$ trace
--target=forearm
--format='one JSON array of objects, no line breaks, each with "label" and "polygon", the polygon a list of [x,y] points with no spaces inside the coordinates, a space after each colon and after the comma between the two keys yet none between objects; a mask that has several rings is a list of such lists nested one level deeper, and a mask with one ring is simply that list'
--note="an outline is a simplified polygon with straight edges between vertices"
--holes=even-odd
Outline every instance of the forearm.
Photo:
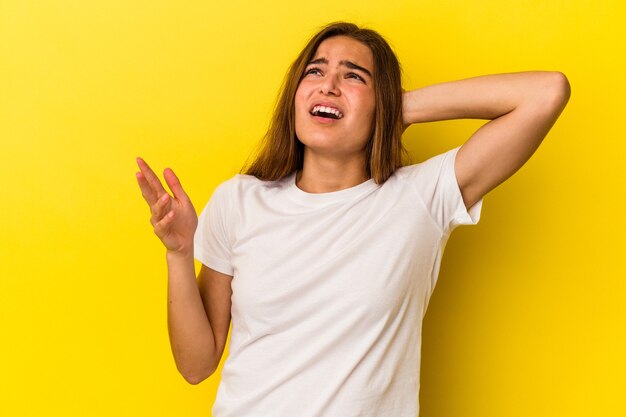
[{"label": "forearm", "polygon": [[486,75],[436,84],[405,92],[403,96],[403,117],[405,126],[415,123],[467,118],[472,119],[485,119],[492,120],[510,112],[519,106],[526,103],[533,104],[540,104],[543,99],[555,91],[555,78],[563,76],[559,72],[545,71],[522,72]]},{"label": "forearm", "polygon": [[191,383],[198,383],[213,373],[216,366],[215,355],[215,343],[211,325],[203,305],[195,275],[193,256],[192,254],[179,255],[168,252],[167,256],[168,278],[168,328],[171,346],[178,370]]}]

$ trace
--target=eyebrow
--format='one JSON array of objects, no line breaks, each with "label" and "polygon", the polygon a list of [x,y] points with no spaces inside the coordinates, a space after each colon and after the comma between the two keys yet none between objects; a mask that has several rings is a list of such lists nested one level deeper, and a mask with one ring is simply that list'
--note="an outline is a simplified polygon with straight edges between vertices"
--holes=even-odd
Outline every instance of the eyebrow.
[{"label": "eyebrow", "polygon": [[[372,77],[371,72],[365,68],[358,65],[350,61],[346,60],[343,60],[338,63],[341,65],[343,65],[351,69],[357,70],[361,71],[366,74],[370,77]],[[307,65],[318,64],[328,64],[328,60],[327,59],[322,57],[315,60],[309,62]]]}]

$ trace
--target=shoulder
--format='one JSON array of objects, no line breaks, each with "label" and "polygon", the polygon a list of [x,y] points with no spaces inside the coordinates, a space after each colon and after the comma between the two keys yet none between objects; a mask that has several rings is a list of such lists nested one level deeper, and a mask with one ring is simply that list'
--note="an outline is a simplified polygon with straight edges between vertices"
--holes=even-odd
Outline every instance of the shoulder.
[{"label": "shoulder", "polygon": [[217,188],[228,189],[272,189],[284,187],[286,184],[288,177],[279,180],[269,181],[262,180],[252,175],[244,174],[237,174],[232,177],[219,184]]},{"label": "shoulder", "polygon": [[419,163],[403,166],[394,171],[394,176],[400,181],[409,181],[413,183],[418,182],[430,182],[434,181],[447,171],[453,170],[454,166],[454,161],[457,153],[460,148],[460,146],[431,157]]},{"label": "shoulder", "polygon": [[228,193],[238,189],[247,188],[252,188],[256,187],[260,185],[261,181],[255,177],[250,175],[236,174],[229,178],[218,184],[218,185],[215,189],[214,193]]},{"label": "shoulder", "polygon": [[261,197],[272,195],[287,188],[290,176],[279,180],[269,181],[261,180],[254,176],[245,174],[237,174],[232,177],[224,181],[217,186],[214,192],[217,198],[226,198],[232,202],[241,202],[249,199],[254,196]]}]

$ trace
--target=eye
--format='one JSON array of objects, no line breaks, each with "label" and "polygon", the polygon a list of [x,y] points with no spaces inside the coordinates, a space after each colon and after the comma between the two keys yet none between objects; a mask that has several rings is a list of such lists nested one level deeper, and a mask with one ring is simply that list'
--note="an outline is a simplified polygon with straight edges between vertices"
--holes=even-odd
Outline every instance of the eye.
[{"label": "eye", "polygon": [[313,67],[315,68],[311,68],[306,71],[305,72],[304,76],[311,74],[321,74],[321,71],[317,68]]},{"label": "eye", "polygon": [[353,72],[351,72],[346,75],[350,78],[352,78],[357,79],[361,81],[365,82],[364,78],[357,74]]}]

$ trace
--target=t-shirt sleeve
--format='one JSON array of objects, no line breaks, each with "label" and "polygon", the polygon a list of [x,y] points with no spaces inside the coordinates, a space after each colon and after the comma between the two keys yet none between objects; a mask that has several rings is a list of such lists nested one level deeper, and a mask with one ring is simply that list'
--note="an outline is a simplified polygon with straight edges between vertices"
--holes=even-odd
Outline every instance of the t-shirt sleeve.
[{"label": "t-shirt sleeve", "polygon": [[222,183],[216,188],[208,202],[198,218],[198,223],[194,238],[194,257],[203,264],[216,271],[233,276],[233,269],[231,261],[232,246],[231,239],[232,223],[230,220],[232,213],[231,207],[232,201],[228,197],[228,187],[226,187],[226,183]]},{"label": "t-shirt sleeve", "polygon": [[445,233],[449,233],[459,225],[475,225],[479,222],[483,202],[482,198],[468,210],[465,206],[455,173],[455,159],[460,146],[433,157],[415,166],[410,175],[416,188],[432,217]]}]

